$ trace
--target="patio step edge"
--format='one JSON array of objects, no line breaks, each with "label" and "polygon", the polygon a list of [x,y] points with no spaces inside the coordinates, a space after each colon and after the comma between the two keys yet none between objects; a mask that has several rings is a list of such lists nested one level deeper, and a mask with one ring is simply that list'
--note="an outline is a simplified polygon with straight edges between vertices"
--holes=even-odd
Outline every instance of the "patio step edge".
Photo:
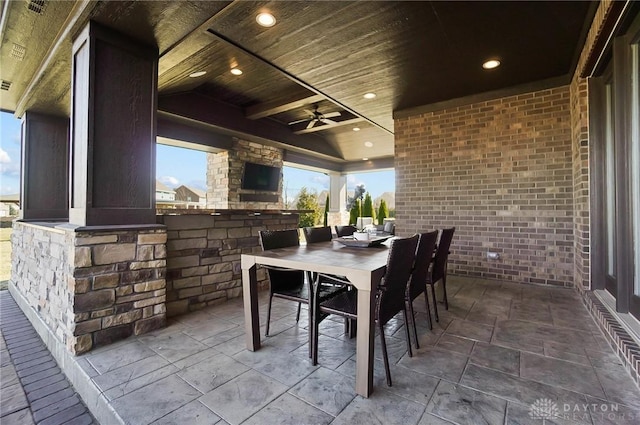
[{"label": "patio step edge", "polygon": [[125,422],[109,403],[107,399],[92,382],[90,378],[77,362],[76,358],[68,352],[66,348],[56,337],[49,327],[29,305],[22,295],[15,287],[12,281],[9,281],[8,289],[16,303],[25,315],[43,341],[60,368],[97,421],[102,424],[125,425]]},{"label": "patio step edge", "polygon": [[636,385],[640,388],[640,348],[632,336],[605,303],[603,303],[593,291],[585,291],[582,296],[584,303],[600,329],[610,346],[615,352]]}]

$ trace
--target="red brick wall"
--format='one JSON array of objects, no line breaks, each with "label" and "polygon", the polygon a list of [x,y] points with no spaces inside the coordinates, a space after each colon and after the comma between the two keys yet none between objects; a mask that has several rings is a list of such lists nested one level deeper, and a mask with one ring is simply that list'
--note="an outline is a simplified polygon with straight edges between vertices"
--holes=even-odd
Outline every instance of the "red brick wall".
[{"label": "red brick wall", "polygon": [[[573,247],[573,182],[570,95],[569,86],[555,88],[396,119],[395,126],[397,232],[404,235],[452,226],[456,227],[449,267],[450,273],[523,282],[572,286],[574,270]],[[499,260],[488,260],[486,255],[489,250],[499,252]]]}]

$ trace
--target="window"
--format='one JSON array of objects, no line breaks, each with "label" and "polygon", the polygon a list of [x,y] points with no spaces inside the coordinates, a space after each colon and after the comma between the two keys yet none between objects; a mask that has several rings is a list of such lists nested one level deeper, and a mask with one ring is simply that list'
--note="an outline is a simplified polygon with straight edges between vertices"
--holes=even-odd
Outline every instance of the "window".
[{"label": "window", "polygon": [[614,37],[609,55],[611,59],[599,75],[589,79],[590,115],[590,136],[592,140],[591,160],[592,216],[592,281],[595,289],[605,289],[615,297],[617,312],[630,313],[640,320],[640,14],[636,13],[624,34]]},{"label": "window", "polygon": [[631,121],[631,151],[630,160],[632,215],[633,241],[634,263],[635,267],[634,280],[634,294],[640,297],[640,52],[640,40],[636,39],[634,43],[630,46],[631,50],[630,54],[631,58]]}]

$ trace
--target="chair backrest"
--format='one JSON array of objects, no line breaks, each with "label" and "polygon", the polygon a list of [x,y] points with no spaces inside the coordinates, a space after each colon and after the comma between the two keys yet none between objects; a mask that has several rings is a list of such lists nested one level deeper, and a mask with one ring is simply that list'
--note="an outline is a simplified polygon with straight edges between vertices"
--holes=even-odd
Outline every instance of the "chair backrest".
[{"label": "chair backrest", "polygon": [[[286,230],[269,230],[259,231],[260,242],[263,250],[268,250],[295,246],[299,246],[299,234],[297,229],[290,229]],[[299,287],[304,284],[304,272],[300,270],[279,270],[266,267],[270,282],[270,291],[275,292]]]},{"label": "chair backrest", "polygon": [[445,275],[450,247],[455,230],[455,226],[454,228],[443,229],[438,244],[438,246],[434,261],[432,273],[432,283],[439,281]]},{"label": "chair backrest", "polygon": [[407,288],[409,300],[413,300],[425,291],[429,268],[432,262],[434,252],[438,235],[438,230],[420,234],[418,245],[415,257],[415,261],[409,284]]},{"label": "chair backrest", "polygon": [[299,234],[297,229],[289,229],[287,230],[269,230],[259,231],[260,242],[263,250],[268,250],[288,247],[295,246],[299,246]]},{"label": "chair backrest", "polygon": [[391,221],[388,221],[384,223],[383,228],[382,230],[387,233],[394,235],[395,235],[395,223]]},{"label": "chair backrest", "polygon": [[357,230],[355,226],[349,225],[340,226],[336,225],[335,227],[337,236],[340,237],[347,236],[351,236]]},{"label": "chair backrest", "polygon": [[313,243],[331,241],[332,239],[332,234],[331,227],[305,227],[303,230],[304,235],[307,243]]},{"label": "chair backrest", "polygon": [[378,290],[378,298],[376,306],[376,319],[382,324],[386,323],[405,307],[405,292],[412,270],[419,237],[416,233],[413,237],[394,239],[391,243],[385,274]]}]

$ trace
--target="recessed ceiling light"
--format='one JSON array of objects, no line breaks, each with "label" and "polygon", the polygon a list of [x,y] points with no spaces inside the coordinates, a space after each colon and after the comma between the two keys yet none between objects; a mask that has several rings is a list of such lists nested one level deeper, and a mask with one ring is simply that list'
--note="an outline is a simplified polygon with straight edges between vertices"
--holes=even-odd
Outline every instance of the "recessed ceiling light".
[{"label": "recessed ceiling light", "polygon": [[196,71],[198,72],[194,72],[190,74],[189,73],[189,77],[194,78],[202,76],[206,74],[208,72],[204,71]]},{"label": "recessed ceiling light", "polygon": [[356,131],[360,131],[360,128],[359,127],[355,127],[354,126],[353,131],[358,132]]},{"label": "recessed ceiling light", "polygon": [[271,27],[275,25],[276,23],[276,19],[272,14],[265,12],[261,13],[260,13],[256,16],[256,20],[258,24],[264,27]]},{"label": "recessed ceiling light", "polygon": [[490,59],[492,60],[488,60],[482,64],[482,67],[485,69],[493,69],[498,67],[499,65],[500,67],[500,61],[496,59]]},{"label": "recessed ceiling light", "polygon": [[371,92],[367,93],[366,93],[362,96],[366,99],[372,99],[376,97],[376,94]]},{"label": "recessed ceiling light", "polygon": [[367,142],[364,142],[364,146],[367,147],[373,147],[373,143],[369,141],[365,141]]},{"label": "recessed ceiling light", "polygon": [[364,161],[366,161],[370,158],[365,157],[361,159]]},{"label": "recessed ceiling light", "polygon": [[232,68],[230,71],[232,74],[238,76],[243,74],[243,71],[241,69],[237,68]]}]

